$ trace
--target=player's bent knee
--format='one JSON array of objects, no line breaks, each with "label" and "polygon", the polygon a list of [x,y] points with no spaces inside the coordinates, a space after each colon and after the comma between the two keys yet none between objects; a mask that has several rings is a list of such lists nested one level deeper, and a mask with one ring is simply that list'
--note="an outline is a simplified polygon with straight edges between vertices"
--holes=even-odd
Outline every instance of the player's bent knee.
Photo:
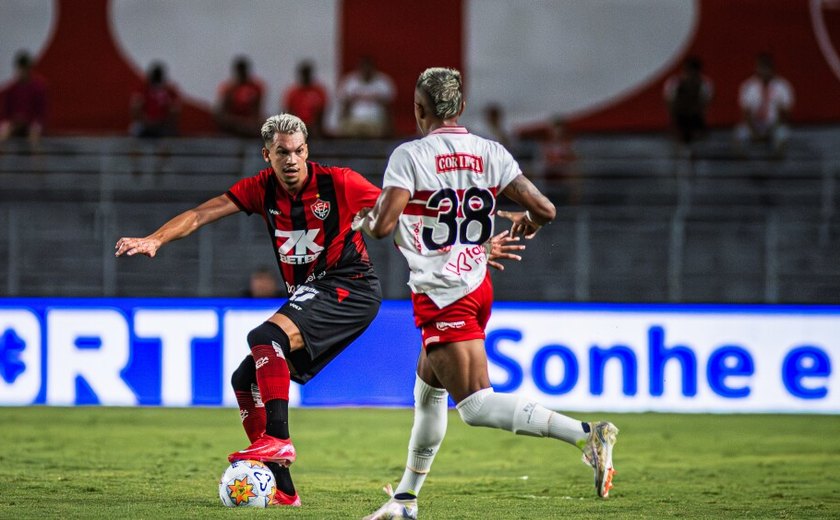
[{"label": "player's bent knee", "polygon": [[474,415],[468,414],[460,414],[462,419],[464,423],[470,426],[489,426],[482,421],[482,417]]},{"label": "player's bent knee", "polygon": [[278,344],[283,351],[284,355],[288,356],[290,349],[290,342],[288,337],[284,331],[276,324],[267,321],[250,331],[247,337],[248,344],[252,348],[258,345],[271,345]]},{"label": "player's bent knee", "polygon": [[473,426],[494,426],[487,423],[487,418],[483,408],[488,395],[493,394],[493,390],[488,388],[479,391],[472,394],[460,402],[456,407],[462,420],[468,425]]},{"label": "player's bent knee", "polygon": [[547,435],[550,411],[530,400],[510,394],[496,393],[491,389],[485,389],[471,395],[459,403],[457,407],[460,414],[465,423],[471,426],[481,426],[497,428],[523,435],[542,437]]}]

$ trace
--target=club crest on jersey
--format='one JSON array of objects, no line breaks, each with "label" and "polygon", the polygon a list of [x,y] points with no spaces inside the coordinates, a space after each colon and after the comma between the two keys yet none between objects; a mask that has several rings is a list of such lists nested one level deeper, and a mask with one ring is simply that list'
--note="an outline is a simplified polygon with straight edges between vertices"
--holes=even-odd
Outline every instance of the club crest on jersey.
[{"label": "club crest on jersey", "polygon": [[311,209],[313,213],[317,218],[321,220],[325,220],[329,214],[330,210],[330,202],[319,199],[311,205]]}]

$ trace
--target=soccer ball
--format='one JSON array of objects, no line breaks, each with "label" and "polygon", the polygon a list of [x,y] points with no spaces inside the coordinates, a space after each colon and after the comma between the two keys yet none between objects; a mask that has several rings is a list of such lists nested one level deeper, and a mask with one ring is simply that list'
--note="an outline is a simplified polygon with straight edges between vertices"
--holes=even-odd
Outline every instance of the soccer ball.
[{"label": "soccer ball", "polygon": [[251,460],[233,462],[225,471],[221,477],[219,484],[219,495],[224,506],[231,507],[248,507],[265,508],[270,502],[276,490],[276,484],[274,476],[270,469],[262,462]]}]

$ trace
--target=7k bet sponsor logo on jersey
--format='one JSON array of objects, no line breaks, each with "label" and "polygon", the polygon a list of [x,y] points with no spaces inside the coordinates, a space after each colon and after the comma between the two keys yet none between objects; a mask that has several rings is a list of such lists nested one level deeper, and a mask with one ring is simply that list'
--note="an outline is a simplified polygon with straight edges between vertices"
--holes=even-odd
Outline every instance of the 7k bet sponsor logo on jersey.
[{"label": "7k bet sponsor logo on jersey", "polygon": [[[315,240],[321,230],[317,229],[287,231],[286,230],[275,230],[275,237],[287,239],[284,243],[278,247],[278,255],[280,260],[285,263],[294,265],[307,264],[315,261],[323,250],[323,246],[317,244]],[[293,254],[288,254],[294,250]]]}]

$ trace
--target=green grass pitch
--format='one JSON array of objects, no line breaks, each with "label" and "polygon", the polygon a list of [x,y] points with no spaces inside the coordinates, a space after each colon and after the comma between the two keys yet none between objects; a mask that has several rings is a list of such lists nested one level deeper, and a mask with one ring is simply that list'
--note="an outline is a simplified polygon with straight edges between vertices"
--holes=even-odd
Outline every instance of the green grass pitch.
[{"label": "green grass pitch", "polygon": [[[300,457],[292,469],[304,507],[257,510],[223,508],[217,496],[217,480],[227,465],[226,454],[247,444],[235,409],[81,408],[32,407],[28,408],[0,408],[0,519],[47,518],[90,519],[241,518],[353,519],[372,512],[387,497],[379,490],[387,481],[396,485],[401,475],[412,416],[411,409],[294,409],[291,413],[292,434]],[[517,436],[506,432],[468,427],[451,411],[448,433],[419,501],[422,519],[631,518],[840,518],[840,487],[837,476],[840,465],[840,416],[771,415],[571,414],[581,418],[609,418],[621,429],[614,458],[618,473],[610,500],[596,499],[591,470],[582,464],[577,450],[558,441]]]}]

